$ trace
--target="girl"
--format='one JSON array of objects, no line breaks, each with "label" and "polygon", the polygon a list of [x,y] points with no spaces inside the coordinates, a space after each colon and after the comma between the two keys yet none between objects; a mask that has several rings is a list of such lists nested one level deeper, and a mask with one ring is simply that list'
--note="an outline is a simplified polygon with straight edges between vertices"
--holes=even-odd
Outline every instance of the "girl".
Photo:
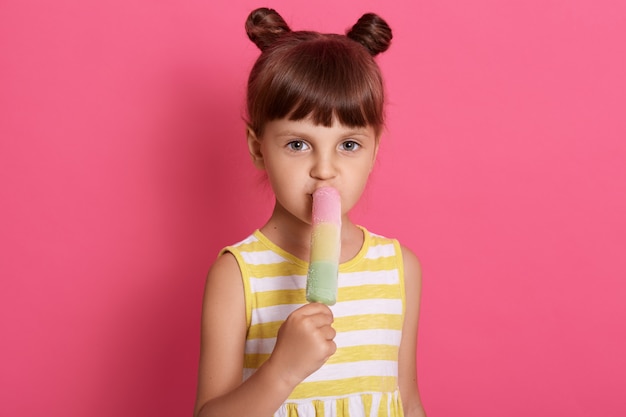
[{"label": "girl", "polygon": [[[248,115],[247,142],[254,165],[265,172],[275,196],[275,207],[267,223],[243,241],[223,249],[208,274],[203,304],[201,353],[195,417],[346,416],[425,416],[416,385],[416,340],[421,283],[420,268],[416,255],[393,239],[385,238],[351,222],[348,213],[360,198],[374,164],[383,125],[383,81],[373,57],[388,48],[393,34],[385,21],[373,14],[365,14],[345,36],[292,30],[274,10],[263,8],[251,12],[246,23],[247,36],[263,51],[249,74],[247,104]],[[311,222],[312,192],[321,186],[332,186],[340,192],[342,207],[341,254],[338,301],[333,307],[305,301],[305,288],[312,227]]]}]

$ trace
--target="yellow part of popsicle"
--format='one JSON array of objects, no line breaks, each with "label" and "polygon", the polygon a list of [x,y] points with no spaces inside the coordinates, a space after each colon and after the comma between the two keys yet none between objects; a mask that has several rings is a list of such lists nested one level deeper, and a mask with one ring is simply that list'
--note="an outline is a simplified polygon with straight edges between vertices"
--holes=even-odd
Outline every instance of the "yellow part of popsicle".
[{"label": "yellow part of popsicle", "polygon": [[312,233],[312,243],[310,255],[310,262],[319,261],[323,261],[338,262],[340,253],[340,229],[335,223],[320,223],[315,226]]}]

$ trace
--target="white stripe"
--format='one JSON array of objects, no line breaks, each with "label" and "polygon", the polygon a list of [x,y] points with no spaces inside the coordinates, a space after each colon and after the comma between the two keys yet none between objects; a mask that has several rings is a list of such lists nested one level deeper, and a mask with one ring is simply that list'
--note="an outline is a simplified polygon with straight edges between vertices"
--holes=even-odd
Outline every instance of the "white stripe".
[{"label": "white stripe", "polygon": [[304,289],[306,285],[306,276],[300,275],[286,275],[288,276],[265,277],[250,277],[250,285],[253,292],[256,293],[271,291]]},{"label": "white stripe", "polygon": [[[348,378],[363,377],[398,377],[398,363],[395,361],[387,361],[381,360],[379,361],[361,361],[338,364],[326,364],[319,369],[304,380],[303,383],[309,382],[330,381],[334,381]],[[243,368],[243,381],[247,379],[257,370],[254,368]]]},{"label": "white stripe", "polygon": [[[324,404],[324,415],[327,416],[336,416],[337,414],[337,402],[335,401],[325,401]],[[356,417],[359,414],[355,414]]]},{"label": "white stripe", "polygon": [[[375,330],[361,330],[337,333],[334,340],[338,348],[366,345],[384,345],[399,346],[401,339],[401,330],[374,329]],[[276,343],[276,338],[258,338],[246,340],[245,349],[245,353],[266,354],[271,354]]]},{"label": "white stripe", "polygon": [[360,330],[345,332],[341,332],[337,334],[334,340],[338,348],[366,345],[384,345],[399,346],[401,339],[401,330],[372,329],[374,330]]},{"label": "white stripe", "polygon": [[313,404],[310,400],[309,402],[303,403],[297,405],[297,416],[300,417],[315,417],[316,413],[315,414],[315,409]]},{"label": "white stripe", "polygon": [[251,325],[255,325],[261,323],[267,323],[271,322],[284,321],[287,317],[292,312],[296,309],[302,306],[301,304],[285,304],[281,305],[271,306],[268,307],[253,309],[251,316]]},{"label": "white stripe", "polygon": [[249,235],[248,237],[232,245],[232,247],[237,247],[242,245],[247,244],[258,241],[258,239],[253,235]]},{"label": "white stripe", "polygon": [[[319,369],[304,380],[303,383],[309,382],[332,381],[355,377],[367,377],[371,376],[394,377],[398,377],[398,363],[395,361],[360,361],[341,364],[326,364]],[[243,373],[243,381],[247,379],[257,370],[253,368],[244,368]]]},{"label": "white stripe", "polygon": [[348,287],[366,285],[393,285],[399,283],[399,276],[397,268],[392,270],[372,271],[362,271],[351,273],[343,273],[339,274],[339,287]]},{"label": "white stripe", "polygon": [[263,354],[267,354],[272,353],[276,342],[276,338],[266,338],[262,339],[252,339],[246,340],[245,349],[245,353]]},{"label": "white stripe", "polygon": [[255,368],[244,368],[243,371],[243,381],[247,380],[256,370]]},{"label": "white stripe", "polygon": [[364,406],[363,402],[362,397],[361,395],[354,395],[356,396],[352,396],[348,397],[348,406],[349,416],[356,416],[363,415],[364,410]]},{"label": "white stripe", "polygon": [[388,314],[402,314],[402,300],[398,298],[399,299],[368,299],[351,301],[339,302],[333,306],[330,307],[334,317],[346,317],[367,314],[379,314],[383,313]]},{"label": "white stripe", "polygon": [[379,258],[395,256],[395,247],[393,243],[388,244],[380,245],[373,246],[369,248],[364,258],[371,259],[375,259]]},{"label": "white stripe", "polygon": [[285,258],[274,252],[270,250],[263,251],[240,251],[241,255],[246,262],[246,263],[254,265],[261,265],[281,263],[287,261]]},{"label": "white stripe", "polygon": [[[402,315],[402,299],[367,299],[353,301],[339,302],[330,308],[335,318],[356,316],[366,314],[380,314],[384,312],[385,314]],[[284,321],[290,313],[303,305],[299,304],[284,304],[253,309],[251,316],[251,325],[255,325],[261,323]]]},{"label": "white stripe", "polygon": [[398,363],[395,361],[362,361],[334,364],[326,364],[305,379],[303,383],[309,382],[330,381],[356,377],[380,376],[387,377],[397,377],[398,369]]},{"label": "white stripe", "polygon": [[[288,402],[295,403],[297,408],[297,417],[315,417],[319,414],[316,413],[315,406],[311,399],[293,400],[289,399]],[[324,413],[325,416],[336,416],[336,401],[323,401]],[[279,412],[284,410],[282,413],[274,415],[277,417],[288,417],[292,415],[287,413],[287,407],[283,404],[279,410]],[[358,413],[353,415],[358,416]]]},{"label": "white stripe", "polygon": [[370,417],[375,417],[378,415],[378,411],[382,397],[382,393],[378,393],[378,395],[373,395],[370,413]]},{"label": "white stripe", "polygon": [[340,396],[332,396],[308,398],[298,398],[288,399],[276,412],[272,417],[288,417],[287,407],[287,403],[297,405],[297,412],[299,417],[316,417],[314,406],[311,400],[315,399],[323,401],[324,412],[326,416],[333,416],[337,415],[337,400],[344,398],[348,398],[349,410],[350,416],[363,416],[364,404],[362,394],[370,394],[372,399],[370,415],[363,417],[376,417],[378,414],[378,409],[383,396],[389,397],[388,405],[398,402],[399,392],[397,388],[396,390],[390,393],[385,393],[377,391],[373,392],[364,392]]},{"label": "white stripe", "polygon": [[[349,273],[340,273],[338,280],[338,287],[342,288],[359,286],[364,285],[395,285],[399,283],[399,277],[398,270],[394,269],[393,270],[373,271],[368,271]],[[289,275],[287,276],[265,277],[251,277],[250,280],[251,287],[253,292],[258,292],[282,290],[304,289],[306,286],[307,275]]]}]

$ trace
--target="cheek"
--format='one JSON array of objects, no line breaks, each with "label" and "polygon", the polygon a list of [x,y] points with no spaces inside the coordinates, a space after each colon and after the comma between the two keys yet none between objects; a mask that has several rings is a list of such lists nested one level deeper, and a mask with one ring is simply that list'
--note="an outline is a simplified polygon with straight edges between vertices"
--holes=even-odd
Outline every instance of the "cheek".
[{"label": "cheek", "polygon": [[369,174],[369,170],[363,170],[358,177],[353,178],[350,182],[350,186],[347,188],[345,198],[345,203],[352,207],[359,201],[365,189],[368,182]]}]

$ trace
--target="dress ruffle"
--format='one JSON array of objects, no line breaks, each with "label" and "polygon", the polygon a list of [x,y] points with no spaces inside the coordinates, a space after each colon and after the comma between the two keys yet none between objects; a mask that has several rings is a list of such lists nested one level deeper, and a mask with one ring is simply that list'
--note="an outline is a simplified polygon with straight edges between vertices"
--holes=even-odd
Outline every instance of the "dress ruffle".
[{"label": "dress ruffle", "polygon": [[404,417],[399,391],[379,393],[370,393],[358,394],[344,397],[309,400],[303,400],[300,402],[290,402],[284,403],[281,407],[274,415],[274,417]]}]

